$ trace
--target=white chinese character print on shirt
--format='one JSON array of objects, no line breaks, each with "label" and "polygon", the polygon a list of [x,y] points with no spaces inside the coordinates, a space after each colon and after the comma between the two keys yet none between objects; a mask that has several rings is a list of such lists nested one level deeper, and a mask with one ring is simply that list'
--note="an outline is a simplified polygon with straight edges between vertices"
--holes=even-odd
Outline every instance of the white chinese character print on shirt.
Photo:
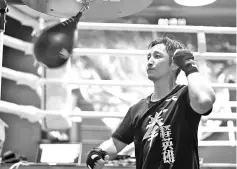
[{"label": "white chinese character print on shirt", "polygon": [[149,142],[150,140],[150,147],[152,144],[152,142],[154,138],[158,135],[160,126],[163,126],[163,118],[161,117],[162,113],[167,111],[167,109],[165,109],[161,110],[158,114],[158,112],[155,113],[155,117],[150,117],[149,116],[150,120],[146,128],[147,130],[143,138],[143,140],[148,139]]},{"label": "white chinese character print on shirt", "polygon": [[163,153],[163,159],[164,163],[169,163],[169,164],[174,162],[175,161],[173,148],[173,144],[171,136],[171,132],[170,125],[165,125],[167,126],[161,126],[160,131],[162,141]]},{"label": "white chinese character print on shirt", "polygon": [[[157,112],[156,112],[154,116],[149,116],[149,121],[146,127],[146,132],[143,138],[144,141],[146,138],[149,143],[149,149],[152,145],[155,137],[156,138],[159,134],[161,140],[162,146],[162,152],[161,152],[163,156],[163,162],[166,163],[170,164],[174,163],[175,159],[174,152],[171,128],[171,125],[164,125],[164,121],[162,115],[162,114],[167,112],[169,110],[164,108]],[[169,106],[170,104],[170,103],[178,101],[177,100],[177,96],[171,96],[164,101],[166,101]]]},{"label": "white chinese character print on shirt", "polygon": [[165,101],[169,101],[167,102],[173,101],[177,101],[177,96],[173,96],[171,97],[166,99]]}]

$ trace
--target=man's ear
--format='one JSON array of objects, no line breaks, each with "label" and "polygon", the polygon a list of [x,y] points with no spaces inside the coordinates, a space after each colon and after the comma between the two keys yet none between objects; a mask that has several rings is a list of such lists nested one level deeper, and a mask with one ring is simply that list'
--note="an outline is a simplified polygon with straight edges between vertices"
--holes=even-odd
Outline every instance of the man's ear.
[{"label": "man's ear", "polygon": [[176,72],[177,71],[179,67],[172,61],[171,66],[171,68],[172,72]]}]

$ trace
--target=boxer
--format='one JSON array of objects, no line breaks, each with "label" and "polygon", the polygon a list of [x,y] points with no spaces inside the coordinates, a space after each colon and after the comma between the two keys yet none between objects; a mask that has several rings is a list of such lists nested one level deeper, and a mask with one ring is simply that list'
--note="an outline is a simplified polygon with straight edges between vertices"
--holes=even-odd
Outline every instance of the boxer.
[{"label": "boxer", "polygon": [[[210,114],[215,100],[215,94],[210,84],[201,76],[195,63],[193,54],[184,45],[177,41],[166,37],[162,37],[150,43],[149,48],[149,53],[147,56],[147,71],[148,79],[152,81],[154,85],[154,89],[153,93],[131,106],[121,123],[112,135],[110,139],[105,141],[97,148],[92,150],[87,157],[87,166],[91,169],[102,169],[108,159],[112,159],[127,145],[133,142],[135,146],[136,168],[139,169],[199,169],[198,139],[197,136],[198,128],[201,117]],[[184,71],[189,85],[182,85],[176,84],[176,78],[181,70]]]}]

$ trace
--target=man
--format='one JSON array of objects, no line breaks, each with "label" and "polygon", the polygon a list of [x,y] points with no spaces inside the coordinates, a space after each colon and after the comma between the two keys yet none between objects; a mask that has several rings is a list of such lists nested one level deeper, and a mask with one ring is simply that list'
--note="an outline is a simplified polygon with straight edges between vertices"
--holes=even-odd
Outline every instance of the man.
[{"label": "man", "polygon": [[[109,158],[113,159],[124,147],[132,142],[135,144],[136,169],[199,169],[198,143],[197,134],[198,126],[201,116],[210,114],[215,98],[215,94],[211,87],[200,75],[194,61],[194,58],[191,52],[178,42],[165,37],[163,37],[149,44],[149,53],[147,57],[147,71],[148,77],[154,84],[154,92],[149,96],[141,100],[130,108],[120,125],[112,135],[110,139],[102,143],[98,148],[94,149],[88,154],[87,161],[87,167],[95,169],[101,169]],[[180,69],[184,71],[187,78],[188,86],[182,85],[177,85],[175,82]]]}]

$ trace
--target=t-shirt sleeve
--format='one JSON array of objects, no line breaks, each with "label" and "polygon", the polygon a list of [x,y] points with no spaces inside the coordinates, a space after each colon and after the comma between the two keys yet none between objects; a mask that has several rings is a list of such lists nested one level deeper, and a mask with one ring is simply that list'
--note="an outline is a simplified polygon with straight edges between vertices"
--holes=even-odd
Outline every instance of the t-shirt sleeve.
[{"label": "t-shirt sleeve", "polygon": [[202,114],[197,113],[195,110],[193,110],[190,104],[190,98],[188,92],[188,86],[187,88],[184,94],[185,94],[186,100],[187,98],[187,103],[191,110],[195,113],[202,116],[206,116],[210,114],[212,112],[212,108],[206,112]]},{"label": "t-shirt sleeve", "polygon": [[130,144],[133,140],[133,131],[132,124],[131,111],[131,107],[129,110],[122,121],[118,127],[112,135],[112,137],[117,139],[122,142],[126,144]]}]

